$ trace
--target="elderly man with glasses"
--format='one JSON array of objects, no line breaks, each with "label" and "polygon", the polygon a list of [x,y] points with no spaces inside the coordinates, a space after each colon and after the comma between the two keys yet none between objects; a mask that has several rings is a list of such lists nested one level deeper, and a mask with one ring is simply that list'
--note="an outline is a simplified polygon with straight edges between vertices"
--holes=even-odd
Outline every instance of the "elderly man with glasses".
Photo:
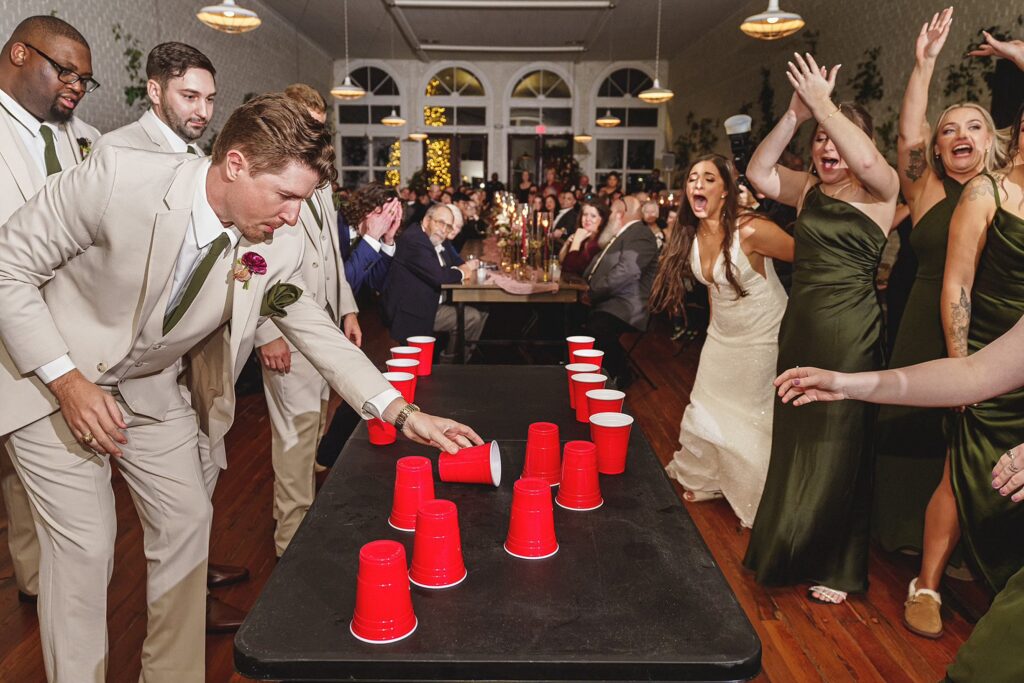
[{"label": "elderly man with glasses", "polygon": [[[435,204],[428,209],[421,223],[410,225],[396,240],[397,247],[382,300],[383,317],[392,337],[402,343],[411,336],[429,335],[433,332],[454,333],[457,324],[455,307],[447,302],[442,288],[443,284],[457,284],[474,275],[476,264],[462,262],[445,248],[446,237],[454,228],[455,218],[451,208],[443,204]],[[465,306],[466,355],[471,353],[472,343],[479,339],[486,321],[486,313],[470,306]],[[449,344],[449,351],[442,355],[442,360],[451,359],[454,337],[452,333]]]}]

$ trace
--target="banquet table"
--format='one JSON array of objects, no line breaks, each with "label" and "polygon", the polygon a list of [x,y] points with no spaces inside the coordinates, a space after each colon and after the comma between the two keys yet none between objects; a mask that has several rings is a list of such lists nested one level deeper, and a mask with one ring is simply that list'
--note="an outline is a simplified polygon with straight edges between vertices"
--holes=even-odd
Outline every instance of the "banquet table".
[{"label": "banquet table", "polygon": [[750,679],[760,671],[761,644],[663,471],[640,428],[633,424],[625,474],[600,477],[604,506],[586,513],[554,508],[560,550],[544,560],[516,560],[503,550],[514,480],[521,472],[528,425],[536,420],[558,423],[562,441],[589,437],[588,426],[577,422],[569,406],[565,369],[552,366],[441,366],[419,380],[416,400],[426,411],[460,420],[501,446],[503,475],[500,487],[435,482],[435,495],[456,503],[468,576],[460,586],[438,591],[412,587],[418,627],[409,638],[385,646],[358,642],[348,631],[354,607],[358,555],[361,545],[376,539],[400,540],[411,559],[413,534],[396,531],[387,524],[396,459],[408,455],[437,456],[433,450],[403,440],[386,447],[371,446],[364,424],[353,433],[304,521],[235,638],[235,667],[253,679],[394,681],[405,680],[586,680],[725,681]]}]

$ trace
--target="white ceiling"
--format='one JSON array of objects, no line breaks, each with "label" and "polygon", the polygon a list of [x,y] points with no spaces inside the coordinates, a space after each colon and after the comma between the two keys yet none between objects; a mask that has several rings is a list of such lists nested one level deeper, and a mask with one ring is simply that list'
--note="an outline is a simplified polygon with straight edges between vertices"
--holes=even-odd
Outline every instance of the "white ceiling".
[{"label": "white ceiling", "polygon": [[[529,60],[534,54],[553,59],[558,53],[536,50],[543,47],[584,46],[584,52],[561,54],[561,58],[603,61],[654,59],[657,0],[615,0],[611,9],[576,8],[572,9],[458,8],[446,9],[400,6],[403,0],[348,0],[350,59],[466,59]],[[662,57],[668,57],[745,5],[747,0],[663,0]],[[343,0],[262,0],[336,58],[344,58]],[[528,53],[439,51],[422,48],[430,45],[473,46],[517,46],[531,49]]]}]

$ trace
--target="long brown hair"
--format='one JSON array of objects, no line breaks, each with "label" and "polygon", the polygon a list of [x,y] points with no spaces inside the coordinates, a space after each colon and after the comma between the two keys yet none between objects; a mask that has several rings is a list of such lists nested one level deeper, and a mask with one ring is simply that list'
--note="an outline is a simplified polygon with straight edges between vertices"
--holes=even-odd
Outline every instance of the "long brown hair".
[{"label": "long brown hair", "polygon": [[[700,221],[694,213],[684,192],[677,215],[677,221],[664,248],[649,302],[652,313],[681,306],[685,295],[684,280],[694,277],[690,263],[692,247]],[[722,179],[726,193],[721,220],[723,231],[721,248],[725,263],[726,280],[736,293],[737,299],[749,293],[739,284],[731,258],[731,248],[740,219],[751,214],[739,206],[739,190],[731,161],[720,155],[713,154],[700,157],[692,164],[684,177],[688,179],[697,164],[708,161],[713,163]]]}]

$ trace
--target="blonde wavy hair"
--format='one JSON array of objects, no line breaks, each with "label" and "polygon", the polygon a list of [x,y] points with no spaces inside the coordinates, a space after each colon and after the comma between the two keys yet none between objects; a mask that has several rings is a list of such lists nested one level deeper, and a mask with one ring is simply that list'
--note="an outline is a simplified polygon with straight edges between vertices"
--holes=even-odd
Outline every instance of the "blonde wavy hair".
[{"label": "blonde wavy hair", "polygon": [[945,169],[940,157],[935,152],[938,137],[946,118],[951,111],[962,108],[973,109],[979,113],[992,139],[992,144],[985,156],[983,172],[991,172],[1005,166],[1008,160],[1007,149],[1009,138],[1009,131],[997,129],[990,113],[982,106],[973,102],[963,102],[948,106],[939,117],[930,137],[927,158],[930,167],[937,177],[942,178],[946,176]]}]

